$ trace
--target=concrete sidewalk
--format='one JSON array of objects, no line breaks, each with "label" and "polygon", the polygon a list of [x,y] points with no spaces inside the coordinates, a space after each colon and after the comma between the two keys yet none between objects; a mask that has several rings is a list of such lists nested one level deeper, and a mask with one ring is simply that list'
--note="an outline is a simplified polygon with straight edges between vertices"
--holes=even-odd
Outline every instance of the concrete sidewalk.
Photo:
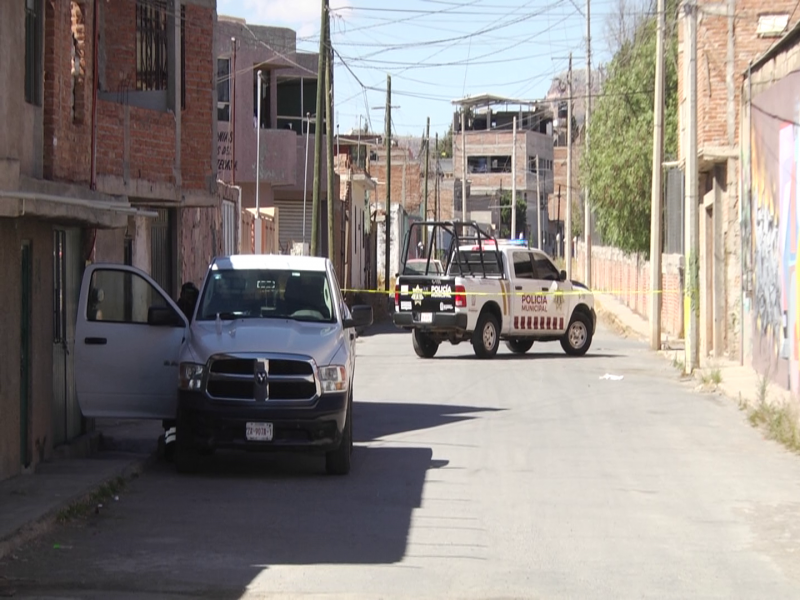
[{"label": "concrete sidewalk", "polygon": [[63,519],[79,513],[81,508],[92,508],[87,503],[96,503],[102,492],[107,494],[120,487],[122,481],[137,476],[149,462],[155,460],[159,437],[163,432],[160,421],[103,420],[96,421],[96,429],[99,433],[99,451],[86,458],[69,458],[63,449],[57,449],[55,458],[48,462],[40,463],[33,474],[20,476],[0,482],[0,558],[12,554],[21,545],[46,532]]},{"label": "concrete sidewalk", "polygon": [[[699,388],[709,391],[716,390],[741,404],[753,406],[759,402],[763,384],[762,378],[752,367],[724,358],[701,358],[701,367],[694,373]],[[599,317],[610,327],[624,337],[635,338],[649,345],[650,323],[611,295],[595,294],[596,308]],[[682,340],[662,334],[662,344],[659,353],[674,364],[677,370],[683,371],[684,359],[684,345]],[[765,399],[778,403],[793,401],[791,393],[785,388],[770,382],[766,387]]]}]

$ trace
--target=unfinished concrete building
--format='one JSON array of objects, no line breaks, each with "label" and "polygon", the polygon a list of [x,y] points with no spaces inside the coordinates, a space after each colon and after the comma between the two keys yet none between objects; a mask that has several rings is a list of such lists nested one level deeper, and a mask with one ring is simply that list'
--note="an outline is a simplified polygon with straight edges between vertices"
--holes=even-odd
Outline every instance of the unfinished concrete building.
[{"label": "unfinished concrete building", "polygon": [[[461,187],[466,170],[466,218],[492,228],[494,234],[500,237],[522,237],[531,240],[531,245],[552,253],[555,248],[555,238],[550,234],[547,199],[553,190],[553,141],[552,130],[553,114],[547,102],[518,100],[487,94],[452,101],[458,108],[454,116],[453,164],[456,189]],[[517,232],[510,233],[510,210],[504,215],[499,201],[505,192],[511,192],[515,180],[518,203],[522,199],[528,204],[525,215],[517,215]],[[458,200],[453,207],[456,219],[464,216],[462,203]],[[514,152],[513,118],[517,117],[516,148]],[[538,236],[541,223],[541,242]]]}]

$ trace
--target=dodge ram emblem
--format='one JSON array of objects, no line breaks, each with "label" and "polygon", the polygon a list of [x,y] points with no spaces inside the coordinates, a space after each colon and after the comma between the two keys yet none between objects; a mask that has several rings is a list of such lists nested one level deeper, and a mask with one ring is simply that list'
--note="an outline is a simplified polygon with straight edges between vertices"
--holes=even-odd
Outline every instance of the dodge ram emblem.
[{"label": "dodge ram emblem", "polygon": [[254,400],[259,401],[264,401],[268,399],[268,376],[269,360],[256,360],[254,366],[254,377],[255,381],[254,390]]}]

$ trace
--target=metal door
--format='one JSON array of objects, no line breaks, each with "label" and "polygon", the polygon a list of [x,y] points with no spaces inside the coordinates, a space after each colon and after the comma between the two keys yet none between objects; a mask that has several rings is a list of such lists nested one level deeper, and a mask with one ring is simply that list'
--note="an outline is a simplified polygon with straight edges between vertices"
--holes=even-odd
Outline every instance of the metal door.
[{"label": "metal door", "polygon": [[174,284],[174,266],[173,237],[174,222],[173,211],[169,209],[158,209],[158,217],[152,222],[151,229],[151,276],[161,288],[171,295],[177,293]]},{"label": "metal door", "polygon": [[20,343],[20,463],[26,469],[32,461],[31,434],[31,339],[32,285],[32,251],[30,241],[23,241],[21,248],[20,264],[21,268]]}]

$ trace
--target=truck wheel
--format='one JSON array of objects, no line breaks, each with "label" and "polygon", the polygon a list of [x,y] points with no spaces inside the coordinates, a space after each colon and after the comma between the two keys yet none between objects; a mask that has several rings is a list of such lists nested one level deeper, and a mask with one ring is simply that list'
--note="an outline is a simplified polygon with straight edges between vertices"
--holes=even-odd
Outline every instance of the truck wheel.
[{"label": "truck wheel", "polygon": [[472,337],[472,343],[475,355],[479,358],[492,358],[496,355],[499,344],[499,326],[496,318],[491,312],[485,312],[479,317],[477,325]]},{"label": "truck wheel", "polygon": [[440,344],[435,341],[418,329],[414,329],[412,335],[412,343],[416,354],[422,358],[432,358],[436,353]]},{"label": "truck wheel", "polygon": [[353,444],[352,429],[352,400],[348,404],[348,409],[344,428],[341,441],[339,447],[332,451],[326,453],[326,472],[331,475],[346,475],[350,472],[351,464],[351,457]]},{"label": "truck wheel", "polygon": [[193,444],[191,423],[187,418],[186,413],[180,413],[178,418],[175,437],[174,448],[174,461],[177,472],[187,474],[195,473],[198,469],[199,456],[196,449]]},{"label": "truck wheel", "polygon": [[571,356],[581,356],[585,355],[591,345],[592,335],[589,319],[583,312],[577,312],[573,314],[566,332],[560,341],[565,353]]},{"label": "truck wheel", "polygon": [[514,339],[512,340],[508,340],[506,343],[507,348],[512,352],[516,354],[524,354],[530,350],[534,344],[534,340],[528,339]]}]

